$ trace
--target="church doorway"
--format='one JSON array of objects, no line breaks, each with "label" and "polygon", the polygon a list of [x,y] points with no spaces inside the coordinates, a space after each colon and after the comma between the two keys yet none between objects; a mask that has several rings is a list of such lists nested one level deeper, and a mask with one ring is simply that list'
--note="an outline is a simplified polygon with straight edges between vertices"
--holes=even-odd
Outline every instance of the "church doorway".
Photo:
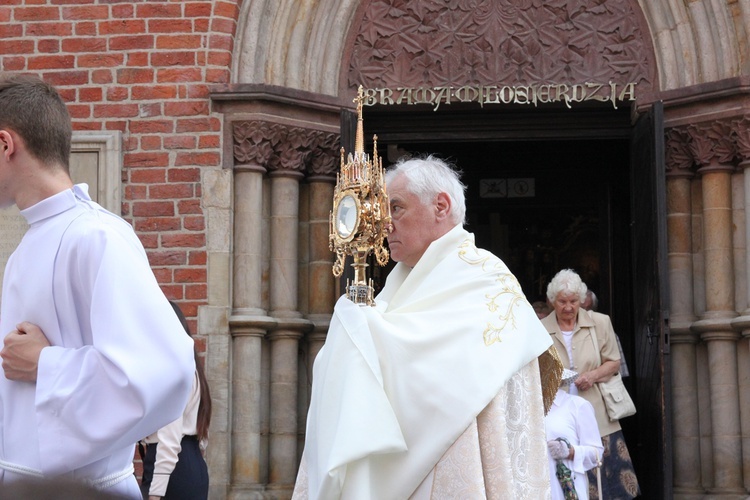
[{"label": "church doorway", "polygon": [[[365,109],[365,140],[377,133],[379,154],[384,158],[384,166],[402,154],[435,154],[454,163],[463,173],[462,179],[467,186],[467,229],[475,234],[477,244],[501,257],[519,280],[529,301],[545,300],[547,283],[559,269],[574,268],[600,299],[599,311],[610,315],[623,346],[631,377],[625,379],[626,385],[644,411],[621,422],[644,493],[651,492],[650,498],[659,498],[672,487],[667,424],[669,398],[665,395],[664,360],[658,344],[640,339],[638,318],[655,314],[635,309],[652,308],[637,301],[641,284],[633,267],[634,244],[633,227],[642,226],[633,208],[633,195],[645,190],[648,198],[664,197],[650,184],[644,185],[633,175],[634,133],[630,108],[594,107],[572,110],[568,108],[483,110],[454,108],[445,112],[373,106]],[[644,428],[654,429],[651,433],[640,432]],[[648,165],[644,169],[650,173],[654,166]],[[387,269],[380,271],[383,280]],[[647,238],[657,240],[655,233]]]}]

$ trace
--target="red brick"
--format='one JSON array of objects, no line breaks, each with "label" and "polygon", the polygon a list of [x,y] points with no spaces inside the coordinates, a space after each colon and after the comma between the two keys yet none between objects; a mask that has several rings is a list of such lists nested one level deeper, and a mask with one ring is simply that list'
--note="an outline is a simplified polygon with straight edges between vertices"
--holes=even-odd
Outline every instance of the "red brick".
[{"label": "red brick", "polygon": [[43,73],[42,78],[49,83],[57,86],[80,85],[89,84],[88,78],[89,78],[88,72],[84,71],[60,71],[58,72],[47,72]]},{"label": "red brick", "polygon": [[109,86],[106,90],[106,97],[107,101],[114,102],[123,101],[129,99],[129,89],[125,87]]},{"label": "red brick", "polygon": [[130,129],[132,133],[140,134],[147,133],[172,133],[174,130],[174,122],[170,120],[144,120],[142,121],[135,121],[131,122]]},{"label": "red brick", "polygon": [[202,49],[203,45],[203,36],[199,35],[186,35],[183,34],[179,35],[172,35],[156,36],[156,48],[164,50],[195,49]]},{"label": "red brick", "polygon": [[220,154],[217,152],[203,152],[201,153],[177,153],[177,155],[174,164],[176,166],[188,165],[205,166],[216,166],[220,165]]},{"label": "red brick", "polygon": [[74,67],[75,57],[71,55],[47,55],[43,56],[33,56],[28,58],[28,66],[30,70],[51,69],[70,69]]},{"label": "red brick", "polygon": [[193,31],[192,20],[186,19],[153,19],[148,21],[148,33],[189,33]]},{"label": "red brick", "polygon": [[234,20],[218,18],[213,18],[210,27],[210,31],[214,33],[224,33],[232,35],[236,34],[235,33],[236,23]]},{"label": "red brick", "polygon": [[211,35],[209,38],[209,49],[214,50],[225,50],[231,52],[233,48],[233,37],[226,35],[223,34],[219,35]]},{"label": "red brick", "polygon": [[206,76],[205,81],[208,83],[215,83],[224,84],[229,83],[230,79],[230,72],[225,69],[206,69]]},{"label": "red brick", "polygon": [[176,131],[178,133],[219,131],[221,128],[221,124],[219,120],[215,118],[192,118],[188,119],[181,119],[177,120]]},{"label": "red brick", "polygon": [[[167,251],[154,251],[149,253],[149,260],[152,265],[166,266],[173,265],[183,265],[187,264],[187,252],[180,250],[169,250]],[[179,227],[179,220],[175,219],[178,225]]]},{"label": "red brick", "polygon": [[172,99],[176,97],[176,87],[172,85],[150,85],[148,86],[133,86],[131,92],[132,98],[133,100]]},{"label": "red brick", "polygon": [[231,64],[232,56],[230,52],[226,51],[209,51],[208,54],[207,64],[211,65],[220,66],[228,66]]},{"label": "red brick", "polygon": [[200,182],[201,179],[200,170],[199,168],[170,168],[167,173],[167,178],[168,182]]},{"label": "red brick", "polygon": [[182,83],[194,81],[202,81],[202,74],[200,69],[196,68],[170,68],[166,69],[159,69],[156,74],[156,78],[159,83],[175,82]]},{"label": "red brick", "polygon": [[96,20],[104,20],[109,19],[110,15],[108,6],[104,5],[88,5],[86,6],[71,6],[62,8],[62,18],[66,20],[87,20],[91,21]]},{"label": "red brick", "polygon": [[188,183],[168,183],[170,184],[150,185],[149,188],[149,199],[190,199],[194,197],[194,192],[193,185]]},{"label": "red brick", "polygon": [[203,212],[202,208],[200,204],[200,200],[195,199],[193,200],[182,200],[178,201],[178,212],[180,215],[193,214],[202,214]]},{"label": "red brick", "polygon": [[194,284],[190,285],[185,285],[185,298],[193,300],[199,300],[207,298],[207,285],[203,284]]},{"label": "red brick", "polygon": [[149,66],[149,59],[150,53],[144,51],[142,52],[129,52],[127,55],[127,66],[132,67],[145,67]]},{"label": "red brick", "polygon": [[174,202],[168,201],[137,201],[133,203],[133,217],[158,217],[162,216],[167,217],[171,217],[175,215]]},{"label": "red brick", "polygon": [[[172,273],[171,269],[165,268],[156,268],[152,270],[159,283],[172,283]],[[144,247],[149,248],[155,248],[157,245],[147,247],[144,242]]]},{"label": "red brick", "polygon": [[[51,5],[65,5],[92,4],[96,3],[96,0],[50,0]],[[47,0],[42,0],[41,4],[42,3],[46,3]]]},{"label": "red brick", "polygon": [[109,52],[104,54],[84,54],[77,57],[77,66],[80,68],[98,68],[122,66],[124,59],[124,54]]},{"label": "red brick", "polygon": [[189,234],[181,233],[176,233],[174,234],[161,234],[160,237],[162,247],[170,248],[179,247],[190,248],[203,247],[205,244],[205,236],[202,234],[197,234],[193,233]]},{"label": "red brick", "polygon": [[[206,283],[206,269],[195,268],[174,269],[174,281],[177,283]],[[164,244],[164,240],[166,235],[162,235],[162,244]]]},{"label": "red brick", "polygon": [[197,140],[194,136],[186,135],[180,135],[178,136],[165,137],[164,141],[164,145],[165,149],[195,149]]},{"label": "red brick", "polygon": [[208,99],[210,92],[208,85],[202,84],[187,84],[187,92],[184,98],[197,99]]},{"label": "red brick", "polygon": [[146,32],[146,24],[144,20],[140,19],[120,19],[113,21],[106,21],[99,24],[99,33],[104,36],[109,35],[118,35],[127,34],[138,35]]},{"label": "red brick", "polygon": [[140,140],[140,145],[141,149],[148,151],[153,150],[158,150],[162,148],[162,141],[160,136],[142,136]]},{"label": "red brick", "polygon": [[100,122],[88,120],[84,122],[74,121],[73,124],[73,129],[80,131],[96,131],[101,130],[101,126]]},{"label": "red brick", "polygon": [[185,9],[184,14],[186,18],[206,17],[210,17],[212,14],[212,2],[191,2],[185,4]]},{"label": "red brick", "polygon": [[125,186],[124,192],[127,199],[145,199],[147,196],[147,186],[143,185],[137,185],[129,184]]},{"label": "red brick", "polygon": [[138,104],[99,104],[94,106],[94,116],[98,118],[125,117],[133,117],[138,116]]},{"label": "red brick", "polygon": [[117,70],[117,82],[121,84],[141,84],[153,82],[154,74],[154,70],[147,68],[125,68]]},{"label": "red brick", "polygon": [[183,225],[184,229],[191,231],[205,231],[205,220],[203,216],[197,216],[195,217],[185,217],[183,221]]},{"label": "red brick", "polygon": [[77,36],[97,36],[97,27],[96,23],[92,22],[79,22],[74,24],[74,31]]},{"label": "red brick", "polygon": [[198,147],[201,149],[208,149],[213,148],[217,149],[221,147],[221,137],[217,135],[210,135],[204,136],[199,137],[199,142]]},{"label": "red brick", "polygon": [[188,265],[207,265],[207,252],[202,250],[195,250],[189,252]]},{"label": "red brick", "polygon": [[108,84],[113,82],[112,71],[108,70],[101,69],[97,70],[93,70],[91,74],[91,79],[92,83],[101,84]]},{"label": "red brick", "polygon": [[132,50],[137,50],[152,49],[154,46],[154,35],[128,35],[126,36],[112,36],[109,40],[109,50],[120,50],[128,52]]},{"label": "red brick", "polygon": [[2,69],[5,71],[21,71],[26,69],[26,58],[22,57],[14,57],[6,56],[1,58],[3,64]]},{"label": "red brick", "polygon": [[199,19],[194,20],[193,32],[198,33],[207,33],[209,30],[210,20],[207,18],[204,19],[203,18]]},{"label": "red brick", "polygon": [[6,23],[11,21],[12,13],[12,9],[10,8],[10,4],[15,2],[15,3],[20,5],[20,0],[10,0],[10,1],[0,6],[0,22]]},{"label": "red brick", "polygon": [[131,135],[129,135],[123,138],[123,151],[133,151],[138,149],[138,138]]},{"label": "red brick", "polygon": [[170,300],[181,300],[183,297],[183,289],[184,285],[168,285],[162,284],[161,287],[166,297]]},{"label": "red brick", "polygon": [[107,44],[105,39],[101,38],[91,38],[76,37],[62,40],[62,47],[63,51],[72,53],[87,52],[103,52],[107,50]]},{"label": "red brick", "polygon": [[189,101],[169,102],[165,103],[165,116],[184,116],[207,115],[209,110],[207,101],[199,100],[195,100],[193,101]]},{"label": "red brick", "polygon": [[20,38],[23,34],[23,26],[20,24],[2,24],[0,27],[0,39],[16,38]]},{"label": "red brick", "polygon": [[69,104],[67,107],[70,115],[72,119],[86,119],[91,117],[91,105],[73,105]]},{"label": "red brick", "polygon": [[164,183],[166,178],[166,170],[159,168],[153,168],[143,169],[133,168],[130,172],[130,182],[135,183],[142,183],[146,184],[159,183]]},{"label": "red brick", "polygon": [[158,117],[163,116],[162,104],[160,101],[155,103],[139,103],[139,115],[141,118]]},{"label": "red brick", "polygon": [[112,18],[130,18],[134,17],[135,6],[131,4],[118,4],[112,6]]},{"label": "red brick", "polygon": [[238,10],[236,2],[226,2],[218,1],[214,2],[213,15],[216,17],[222,17],[229,18],[235,20],[238,16]]},{"label": "red brick", "polygon": [[16,22],[43,21],[54,21],[59,20],[59,9],[55,7],[19,7],[14,10],[13,15]]},{"label": "red brick", "polygon": [[81,102],[92,102],[101,101],[103,92],[101,87],[86,87],[78,89],[78,100]]},{"label": "red brick", "polygon": [[30,40],[22,40],[18,39],[14,40],[4,40],[0,39],[0,54],[29,54],[34,53],[35,49],[34,41]]},{"label": "red brick", "polygon": [[75,88],[57,88],[58,93],[65,103],[75,103],[77,98],[77,93]]},{"label": "red brick", "polygon": [[70,23],[54,23],[45,22],[41,23],[26,23],[24,26],[25,36],[28,37],[57,36],[62,37],[71,35],[73,30],[73,25]]},{"label": "red brick", "polygon": [[56,53],[60,52],[60,41],[56,39],[51,40],[39,40],[37,46],[37,52],[42,53]]},{"label": "red brick", "polygon": [[[162,167],[169,164],[169,153],[130,153],[125,155],[125,164],[129,167]],[[164,175],[163,171],[161,175]]]},{"label": "red brick", "polygon": [[150,60],[152,66],[160,67],[167,66],[194,66],[196,62],[195,53],[193,52],[179,51],[170,51],[151,54]]},{"label": "red brick", "polygon": [[179,18],[183,16],[181,4],[166,4],[153,2],[155,3],[147,3],[136,6],[136,16],[140,18]]},{"label": "red brick", "polygon": [[[169,217],[148,217],[148,218],[136,220],[134,227],[136,231],[150,232],[171,231],[179,230],[181,226],[179,218]],[[173,264],[185,263],[185,255],[182,251],[182,262],[172,263]],[[162,262],[161,265],[166,265],[166,262]]]}]

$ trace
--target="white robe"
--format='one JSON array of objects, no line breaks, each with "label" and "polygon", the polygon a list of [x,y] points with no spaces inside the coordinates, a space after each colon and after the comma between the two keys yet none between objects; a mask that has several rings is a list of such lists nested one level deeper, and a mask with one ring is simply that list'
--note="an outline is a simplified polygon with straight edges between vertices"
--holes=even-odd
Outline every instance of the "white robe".
[{"label": "white robe", "polygon": [[[41,352],[36,383],[11,381],[0,375],[0,482],[8,482],[27,475],[62,476],[69,479],[95,481],[127,471],[132,465],[135,442],[179,417],[187,401],[194,374],[193,344],[157,283],[139,239],[127,223],[90,200],[86,185],[77,185],[20,212],[31,226],[6,265],[0,311],[0,335],[5,336],[24,320],[39,325],[51,344]],[[114,493],[141,498],[133,474],[109,488]]]},{"label": "white robe", "polygon": [[[575,449],[574,458],[563,460],[564,464],[571,470],[574,483],[579,500],[588,500],[588,481],[586,471],[595,467],[597,463],[597,459],[601,459],[603,452],[602,442],[600,437],[593,407],[588,401],[579,396],[571,395],[562,390],[558,390],[554,402],[545,418],[546,436],[548,441],[561,437],[566,439]],[[552,500],[564,500],[562,488],[556,475],[556,460],[549,455],[549,463]]]},{"label": "white robe", "polygon": [[[327,499],[405,499],[416,493],[438,499],[435,487],[442,483],[438,463],[448,450],[466,440],[478,453],[482,443],[480,414],[488,411],[500,417],[489,419],[488,432],[496,436],[504,462],[497,467],[496,478],[510,486],[504,491],[542,499],[549,495],[543,425],[543,409],[537,357],[550,347],[551,340],[507,267],[495,256],[474,246],[473,235],[458,226],[431,244],[413,270],[399,263],[391,273],[375,307],[358,307],[343,297],[336,305],[326,343],[316,358],[304,454],[294,498]],[[479,467],[471,471],[481,483],[485,449]],[[528,420],[516,426],[519,414]],[[500,499],[502,494],[492,495],[489,489],[482,493]]]}]

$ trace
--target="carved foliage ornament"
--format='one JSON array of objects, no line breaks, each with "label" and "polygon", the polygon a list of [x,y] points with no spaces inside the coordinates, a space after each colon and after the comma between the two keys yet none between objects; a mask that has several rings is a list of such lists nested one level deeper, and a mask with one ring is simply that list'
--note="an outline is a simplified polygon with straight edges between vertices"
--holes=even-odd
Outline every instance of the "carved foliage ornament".
[{"label": "carved foliage ornament", "polygon": [[240,165],[256,165],[271,171],[301,173],[308,172],[313,175],[334,177],[336,171],[338,155],[336,148],[340,137],[336,134],[268,122],[253,120],[232,123],[234,163]]},{"label": "carved foliage ornament", "polygon": [[719,120],[694,124],[667,129],[665,133],[666,159],[666,167],[669,175],[683,175],[688,171],[703,167],[713,167],[732,168],[740,163],[750,162],[750,115],[732,120]]},{"label": "carved foliage ornament", "polygon": [[368,88],[498,84],[533,84],[599,82],[636,83],[641,90],[647,91],[653,86],[650,48],[642,41],[651,39],[641,29],[631,3],[626,0],[438,0],[369,0],[354,44],[348,75],[348,85],[353,88],[360,84]]}]

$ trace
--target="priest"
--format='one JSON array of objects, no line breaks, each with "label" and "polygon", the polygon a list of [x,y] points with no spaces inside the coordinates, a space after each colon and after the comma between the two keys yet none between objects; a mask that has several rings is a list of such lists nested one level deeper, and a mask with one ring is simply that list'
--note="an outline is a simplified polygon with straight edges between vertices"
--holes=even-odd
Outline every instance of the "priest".
[{"label": "priest", "polygon": [[550,495],[542,386],[546,384],[552,397],[560,379],[557,365],[550,376],[540,374],[539,359],[547,354],[552,342],[511,272],[498,257],[476,247],[473,235],[464,229],[465,189],[456,170],[433,155],[399,162],[385,174],[393,221],[387,241],[395,265],[373,307],[355,305],[343,296],[336,304],[327,339],[314,364],[312,393],[303,455],[293,499],[362,499],[521,498],[546,499]]}]

